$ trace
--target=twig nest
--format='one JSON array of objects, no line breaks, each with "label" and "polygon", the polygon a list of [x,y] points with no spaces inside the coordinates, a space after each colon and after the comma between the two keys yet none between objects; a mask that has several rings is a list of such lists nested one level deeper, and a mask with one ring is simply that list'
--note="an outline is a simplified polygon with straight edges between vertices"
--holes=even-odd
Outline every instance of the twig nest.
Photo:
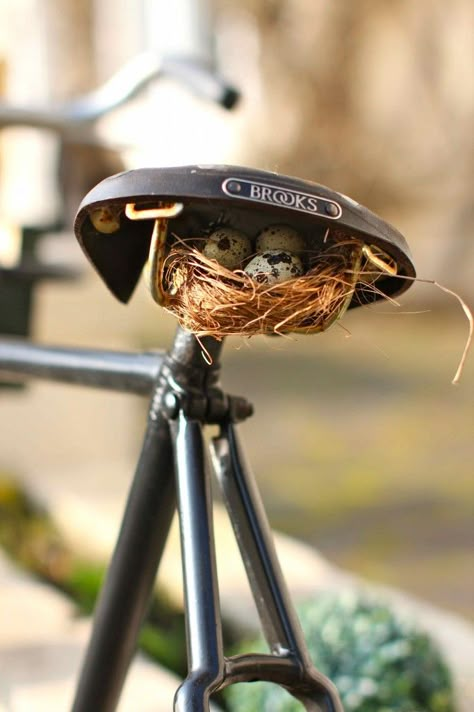
[{"label": "twig nest", "polygon": [[265,228],[256,238],[256,253],[262,253],[271,250],[283,250],[297,254],[302,252],[305,247],[305,242],[302,236],[294,229],[286,225],[273,225]]},{"label": "twig nest", "polygon": [[286,250],[278,249],[271,249],[254,256],[244,269],[245,273],[258,283],[267,285],[278,284],[303,275],[303,266],[299,257]]},{"label": "twig nest", "polygon": [[[181,326],[199,337],[208,336],[220,339],[230,335],[253,336],[257,334],[314,333],[324,331],[343,315],[353,299],[357,289],[371,291],[378,288],[365,280],[365,272],[376,267],[384,274],[393,273],[382,253],[375,255],[375,247],[367,246],[357,238],[337,230],[328,233],[324,242],[312,245],[294,231],[281,225],[273,225],[260,232],[256,239],[247,237],[234,227],[222,226],[207,237],[173,235],[161,269],[154,275],[159,281],[158,288],[165,296],[164,307],[176,316]],[[294,249],[272,248],[258,252],[263,240],[287,240],[283,244]]]},{"label": "twig nest", "polygon": [[214,231],[207,239],[202,250],[204,255],[209,259],[214,260],[220,265],[228,269],[233,270],[241,266],[244,260],[250,256],[252,252],[252,245],[248,236],[236,229],[229,227],[223,227]]}]

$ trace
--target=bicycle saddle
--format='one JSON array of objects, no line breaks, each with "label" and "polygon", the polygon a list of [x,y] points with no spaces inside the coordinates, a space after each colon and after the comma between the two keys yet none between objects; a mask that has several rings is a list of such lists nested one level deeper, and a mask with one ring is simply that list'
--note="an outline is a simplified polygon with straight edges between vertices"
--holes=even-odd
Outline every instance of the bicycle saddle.
[{"label": "bicycle saddle", "polygon": [[[146,218],[146,210],[179,203],[180,213],[169,212],[168,227],[170,233],[185,237],[205,234],[210,225],[225,223],[250,234],[255,234],[269,224],[282,223],[289,224],[303,234],[308,243],[321,241],[328,228],[342,231],[379,250],[396,263],[396,274],[384,274],[377,282],[377,290],[359,294],[357,289],[351,303],[352,307],[404,292],[411,285],[415,272],[408,246],[403,236],[389,224],[350,198],[321,185],[295,178],[250,168],[231,166],[193,166],[139,169],[121,173],[105,179],[89,192],[80,205],[74,227],[77,238],[84,252],[115,297],[125,303],[130,299],[148,257],[154,219],[131,219],[127,205]],[[102,214],[109,217],[102,227],[93,217]]]}]

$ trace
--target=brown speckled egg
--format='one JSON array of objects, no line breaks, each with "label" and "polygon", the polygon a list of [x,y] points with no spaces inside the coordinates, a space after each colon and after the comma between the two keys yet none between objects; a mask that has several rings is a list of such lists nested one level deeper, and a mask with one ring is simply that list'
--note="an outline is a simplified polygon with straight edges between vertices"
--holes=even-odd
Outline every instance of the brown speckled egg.
[{"label": "brown speckled egg", "polygon": [[208,258],[216,261],[222,266],[231,270],[236,269],[242,265],[243,260],[250,256],[252,249],[252,245],[250,240],[245,234],[238,230],[230,227],[223,227],[214,231],[206,241],[202,250],[204,255]]},{"label": "brown speckled egg", "polygon": [[297,254],[303,251],[305,246],[305,242],[303,238],[296,230],[289,226],[277,224],[266,227],[257,237],[256,242],[256,252],[262,253],[269,250],[282,250]]},{"label": "brown speckled egg", "polygon": [[270,285],[284,282],[303,275],[303,267],[299,257],[287,251],[275,249],[276,250],[268,250],[255,256],[248,264],[244,271],[257,282]]},{"label": "brown speckled egg", "polygon": [[112,234],[116,232],[120,229],[120,208],[112,206],[109,207],[106,206],[93,209],[89,214],[92,224],[97,231],[102,234]]}]

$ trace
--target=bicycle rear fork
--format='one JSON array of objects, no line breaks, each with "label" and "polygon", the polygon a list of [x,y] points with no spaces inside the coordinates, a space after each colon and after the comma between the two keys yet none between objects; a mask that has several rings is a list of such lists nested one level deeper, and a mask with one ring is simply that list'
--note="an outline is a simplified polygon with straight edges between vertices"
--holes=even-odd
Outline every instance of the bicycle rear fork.
[{"label": "bicycle rear fork", "polygon": [[[224,395],[217,385],[221,344],[211,339],[203,341],[211,364],[203,362],[200,344],[190,335],[179,330],[174,345],[163,364],[151,403],[144,442],[115,550],[97,607],[92,635],[84,663],[72,712],[112,712],[116,707],[152,591],[157,570],[176,505],[179,515],[187,639],[188,675],[175,693],[174,712],[208,712],[210,695],[231,684],[259,680],[273,682],[285,688],[311,712],[343,712],[335,686],[313,667],[279,566],[267,520],[255,482],[243,460],[235,424],[251,414],[251,407],[245,400]],[[270,653],[224,656],[214,542],[210,475],[206,460],[202,426],[208,423],[219,424],[220,432],[211,442],[212,462],[240,550]]]}]

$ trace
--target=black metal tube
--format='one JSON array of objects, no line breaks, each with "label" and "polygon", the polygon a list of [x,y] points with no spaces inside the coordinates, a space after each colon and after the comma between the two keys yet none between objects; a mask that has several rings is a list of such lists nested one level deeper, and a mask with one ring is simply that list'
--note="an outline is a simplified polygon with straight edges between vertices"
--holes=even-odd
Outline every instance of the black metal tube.
[{"label": "black metal tube", "polygon": [[11,377],[23,376],[51,380],[66,383],[144,395],[149,394],[156,380],[163,361],[163,353],[129,353],[100,350],[50,347],[35,345],[16,340],[0,339],[0,375]]},{"label": "black metal tube", "polygon": [[[173,345],[166,357],[155,356],[157,367],[161,365],[150,407],[147,429],[133,484],[129,496],[118,540],[96,610],[92,635],[84,662],[72,712],[115,711],[130,661],[134,652],[139,631],[151,594],[156,573],[166,540],[176,505],[173,449],[169,424],[166,418],[166,396],[170,388],[170,381],[179,382],[184,393],[189,388],[201,387],[217,378],[219,367],[218,360],[221,344],[211,339],[202,339],[213,363],[209,366],[202,357],[200,345],[192,335],[178,329]],[[132,369],[136,356],[132,356],[127,367]],[[99,368],[104,366],[99,358]]]},{"label": "black metal tube", "polygon": [[244,464],[236,431],[231,422],[222,426],[221,435],[213,439],[211,451],[215,470],[241,553],[265,637],[274,655],[292,657],[300,669],[300,675],[293,686],[287,686],[288,690],[303,703],[308,712],[344,712],[336,689],[329,679],[315,669],[310,658],[300,625],[295,611],[280,567],[266,515],[255,480]]},{"label": "black metal tube", "polygon": [[220,366],[219,360],[223,346],[223,341],[218,341],[211,337],[204,337],[199,340],[192,334],[179,327],[176,333],[174,342],[170,354],[171,369],[174,377],[179,383],[185,375],[185,386],[195,386],[206,389],[209,385],[209,378],[218,377]]},{"label": "black metal tube", "polygon": [[275,653],[284,648],[294,653],[300,648],[299,625],[294,615],[288,615],[288,595],[274,546],[268,522],[254,478],[244,466],[234,427],[230,424],[223,426],[223,435],[213,440],[211,449],[214,466],[224,498],[249,577],[252,590],[268,643]]},{"label": "black metal tube", "polygon": [[116,708],[128,668],[135,649],[139,630],[150,599],[159,562],[164,548],[175,507],[175,489],[173,471],[173,455],[168,423],[158,410],[161,402],[159,392],[152,403],[148,425],[141,454],[127,504],[118,540],[96,610],[92,635],[84,663],[72,712],[89,712],[96,710],[111,712]]},{"label": "black metal tube", "polygon": [[265,654],[249,653],[226,658],[225,663],[225,679],[223,687],[242,682],[248,682],[254,680],[271,682],[288,687],[290,687],[299,681],[300,677],[300,670],[298,665],[293,658]]},{"label": "black metal tube", "polygon": [[204,460],[204,449],[200,422],[189,421],[180,413],[175,444],[175,454],[177,474],[177,497],[180,525],[187,635],[188,665],[189,669],[187,677],[178,690],[175,699],[175,712],[208,712],[210,693],[219,686],[224,676],[224,661],[213,531],[210,483]]}]

